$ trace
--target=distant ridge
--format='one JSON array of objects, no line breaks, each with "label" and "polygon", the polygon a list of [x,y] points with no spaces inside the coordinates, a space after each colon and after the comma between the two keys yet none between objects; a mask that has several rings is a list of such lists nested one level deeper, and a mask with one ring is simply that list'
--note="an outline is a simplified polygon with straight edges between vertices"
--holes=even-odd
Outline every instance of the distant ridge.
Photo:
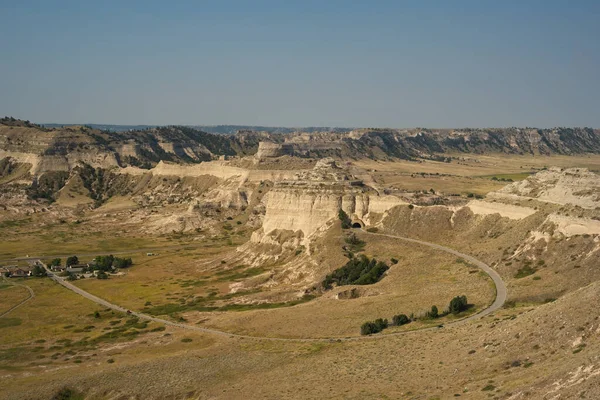
[{"label": "distant ridge", "polygon": [[[340,133],[352,131],[355,128],[325,127],[282,127],[264,126],[242,125],[177,125],[184,126],[200,130],[208,133],[223,134],[234,134],[240,131],[247,131],[247,130],[259,132],[280,133],[307,132],[309,133],[316,132],[338,132]],[[99,130],[115,132],[122,132],[142,130],[164,126],[174,126],[172,125],[127,125],[105,124],[69,124],[47,123],[40,123],[39,125],[49,128],[59,128],[76,125],[84,125]]]}]

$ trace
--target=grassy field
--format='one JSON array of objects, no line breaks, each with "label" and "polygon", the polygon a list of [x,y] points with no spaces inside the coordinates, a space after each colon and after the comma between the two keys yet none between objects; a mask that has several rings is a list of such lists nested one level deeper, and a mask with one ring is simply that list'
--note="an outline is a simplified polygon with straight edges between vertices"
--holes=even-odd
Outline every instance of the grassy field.
[{"label": "grassy field", "polygon": [[[389,238],[368,236],[365,250],[366,254],[386,261],[392,258],[399,259],[398,264],[392,266],[385,277],[377,284],[362,286],[343,286],[327,292],[321,296],[307,303],[288,308],[227,313],[199,313],[193,312],[182,315],[191,322],[201,322],[205,326],[215,327],[229,331],[253,335],[285,337],[341,337],[358,335],[360,326],[364,322],[379,318],[387,318],[391,320],[392,316],[400,313],[420,315],[426,312],[433,305],[437,305],[440,310],[444,309],[452,297],[465,294],[475,306],[474,310],[483,308],[493,300],[494,290],[487,276],[453,256],[412,245],[404,244]],[[338,300],[336,294],[356,287],[360,294],[359,298]],[[442,321],[438,320],[408,325],[401,329],[413,329]]]},{"label": "grassy field", "polygon": [[29,293],[27,289],[23,287],[19,286],[14,286],[11,284],[4,281],[0,280],[0,316],[14,306],[20,303],[29,297]]},{"label": "grassy field", "polygon": [[[0,345],[0,374],[4,371],[38,371],[49,367],[58,369],[60,365],[73,367],[80,365],[95,364],[99,361],[105,362],[108,358],[107,349],[122,347],[146,337],[162,336],[165,329],[161,324],[144,322],[112,310],[106,310],[94,303],[62,287],[47,278],[28,278],[25,283],[35,291],[35,298],[0,319],[0,334],[2,338]],[[6,291],[11,289],[1,289],[0,295],[4,296]]]},{"label": "grassy field", "polygon": [[417,162],[405,161],[385,162],[369,160],[357,161],[356,165],[371,171],[373,176],[379,184],[409,191],[433,189],[437,192],[448,194],[456,193],[461,194],[472,193],[482,195],[505,186],[508,183],[491,180],[493,177],[517,180],[521,180],[525,178],[531,173],[550,166],[566,167],[584,167],[593,170],[600,170],[600,156],[596,155],[576,156],[534,156],[498,155],[480,155],[448,154],[457,158],[450,163],[431,161],[421,161]]},{"label": "grassy field", "polygon": [[96,224],[92,221],[76,222],[79,220],[48,222],[44,217],[32,216],[3,220],[0,224],[0,232],[6,233],[5,239],[0,242],[0,259],[30,256],[44,256],[100,252],[113,252],[141,248],[153,248],[176,245],[182,242],[165,237],[152,237],[136,235],[135,230],[129,231],[122,229],[113,232],[106,226]]},{"label": "grassy field", "polygon": [[[502,399],[543,396],[578,375],[577,382],[563,398],[596,398],[598,382],[596,355],[600,350],[597,304],[600,288],[590,277],[593,266],[579,261],[555,262],[545,255],[546,266],[536,264],[536,273],[515,279],[525,260],[505,260],[495,267],[508,282],[511,302],[503,309],[476,321],[451,326],[447,323],[464,315],[410,323],[360,341],[283,342],[215,336],[141,321],[101,307],[47,279],[31,278],[23,281],[35,291],[37,297],[0,319],[0,399],[49,398],[63,386],[74,387],[94,399],[145,398],[246,398],[443,399],[449,398]],[[379,236],[366,236],[365,254],[383,261],[398,260],[382,280],[373,285],[336,287],[309,301],[294,306],[263,309],[244,304],[229,307],[247,293],[232,293],[233,286],[258,277],[270,283],[252,293],[259,299],[287,283],[276,278],[270,267],[225,261],[248,236],[219,232],[213,240],[195,233],[154,235],[142,231],[142,221],[130,222],[127,214],[116,214],[132,205],[119,200],[83,216],[50,219],[39,213],[1,220],[0,258],[30,255],[130,251],[134,248],[169,248],[152,257],[132,251],[133,267],[107,280],[88,279],[75,282],[79,287],[122,306],[169,318],[182,319],[188,324],[259,336],[298,338],[359,336],[360,324],[400,313],[421,315],[435,305],[442,311],[453,296],[466,295],[474,313],[492,302],[495,290],[487,276],[453,255]],[[506,185],[491,178],[518,180],[547,165],[600,167],[599,157],[570,157],[473,156],[450,164],[432,162],[358,163],[374,170],[378,181],[404,188],[480,194]],[[410,215],[431,213],[430,219],[417,220],[411,232],[397,232],[447,244],[492,264],[515,247],[516,236],[536,228],[543,220],[523,226],[519,231],[497,236],[496,231],[507,231],[517,222],[489,218],[489,225],[479,226],[476,215],[463,224],[454,236],[439,231],[434,208],[415,208]],[[343,242],[337,230],[333,236],[310,246],[317,259],[315,276],[337,268]],[[0,280],[0,312],[26,295],[23,288],[9,287]],[[579,239],[570,239],[553,251],[558,254],[579,249]],[[564,283],[581,274],[583,283],[575,293]],[[338,299],[337,294],[356,288],[358,298]],[[438,325],[445,327],[422,332],[416,329]],[[389,337],[385,334],[409,330],[406,335]],[[562,290],[552,301],[545,301],[558,288]],[[221,308],[210,313],[202,308],[215,306]]]}]

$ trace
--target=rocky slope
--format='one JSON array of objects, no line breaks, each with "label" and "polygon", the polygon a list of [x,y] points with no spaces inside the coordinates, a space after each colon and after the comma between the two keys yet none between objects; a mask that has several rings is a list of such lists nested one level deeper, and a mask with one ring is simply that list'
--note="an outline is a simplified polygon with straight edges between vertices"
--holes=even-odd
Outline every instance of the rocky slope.
[{"label": "rocky slope", "polygon": [[399,204],[406,204],[400,198],[393,196],[380,196],[372,188],[365,186],[363,182],[350,175],[347,170],[340,168],[333,159],[321,159],[312,170],[297,173],[294,179],[277,182],[265,198],[266,212],[261,230],[253,236],[253,240],[260,241],[261,235],[270,233],[277,230],[286,230],[294,232],[300,232],[303,238],[307,238],[325,226],[330,222],[338,219],[339,211],[343,209],[353,222],[362,226],[376,222],[383,212]]},{"label": "rocky slope", "polygon": [[255,155],[258,161],[268,158],[284,156],[321,158],[326,157],[346,158],[405,159],[432,158],[438,160],[450,160],[446,153],[571,154],[600,153],[600,131],[587,128],[534,129],[530,128],[439,130],[417,129],[403,130],[381,129],[361,129],[348,132],[297,132],[284,134],[263,132],[241,131],[233,135],[210,134],[190,127],[171,126],[121,132],[104,131],[85,126],[47,128],[9,118],[2,118],[0,122],[0,159],[9,157],[32,166],[31,172],[35,175],[50,171],[69,171],[79,162],[102,168],[135,166],[147,169],[155,166],[161,161],[184,163],[197,163],[216,159],[220,157],[239,157]]}]

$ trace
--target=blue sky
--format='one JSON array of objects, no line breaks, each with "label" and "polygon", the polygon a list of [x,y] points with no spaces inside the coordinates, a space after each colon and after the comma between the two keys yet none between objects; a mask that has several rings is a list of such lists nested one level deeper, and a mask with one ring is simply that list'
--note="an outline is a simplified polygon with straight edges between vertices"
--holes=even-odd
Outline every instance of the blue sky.
[{"label": "blue sky", "polygon": [[220,1],[12,1],[0,0],[0,113],[39,122],[139,124],[236,124],[292,126],[438,127],[537,126],[600,126],[600,1],[490,1]]}]

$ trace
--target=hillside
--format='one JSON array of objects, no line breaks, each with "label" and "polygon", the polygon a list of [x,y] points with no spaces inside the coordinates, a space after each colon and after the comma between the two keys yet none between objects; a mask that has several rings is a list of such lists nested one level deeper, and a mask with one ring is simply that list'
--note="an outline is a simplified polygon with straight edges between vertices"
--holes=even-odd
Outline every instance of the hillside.
[{"label": "hillside", "polygon": [[[406,159],[410,160],[429,159],[450,162],[454,154],[495,154],[566,155],[593,153],[600,154],[600,131],[588,128],[534,129],[530,128],[439,130],[418,129],[404,130],[378,129],[360,129],[349,132],[292,132],[280,133],[258,132],[244,130],[232,135],[212,134],[191,127],[175,126],[159,127],[119,132],[95,129],[87,126],[77,126],[48,128],[10,118],[2,118],[0,122],[0,159],[10,157],[19,162],[31,164],[33,176],[48,171],[70,171],[80,162],[103,168],[135,166],[148,169],[163,161],[182,163],[195,163],[217,159],[221,157],[238,158],[255,155],[260,159],[287,156],[302,158],[373,159],[380,160]],[[258,147],[262,141],[262,151]]]}]

